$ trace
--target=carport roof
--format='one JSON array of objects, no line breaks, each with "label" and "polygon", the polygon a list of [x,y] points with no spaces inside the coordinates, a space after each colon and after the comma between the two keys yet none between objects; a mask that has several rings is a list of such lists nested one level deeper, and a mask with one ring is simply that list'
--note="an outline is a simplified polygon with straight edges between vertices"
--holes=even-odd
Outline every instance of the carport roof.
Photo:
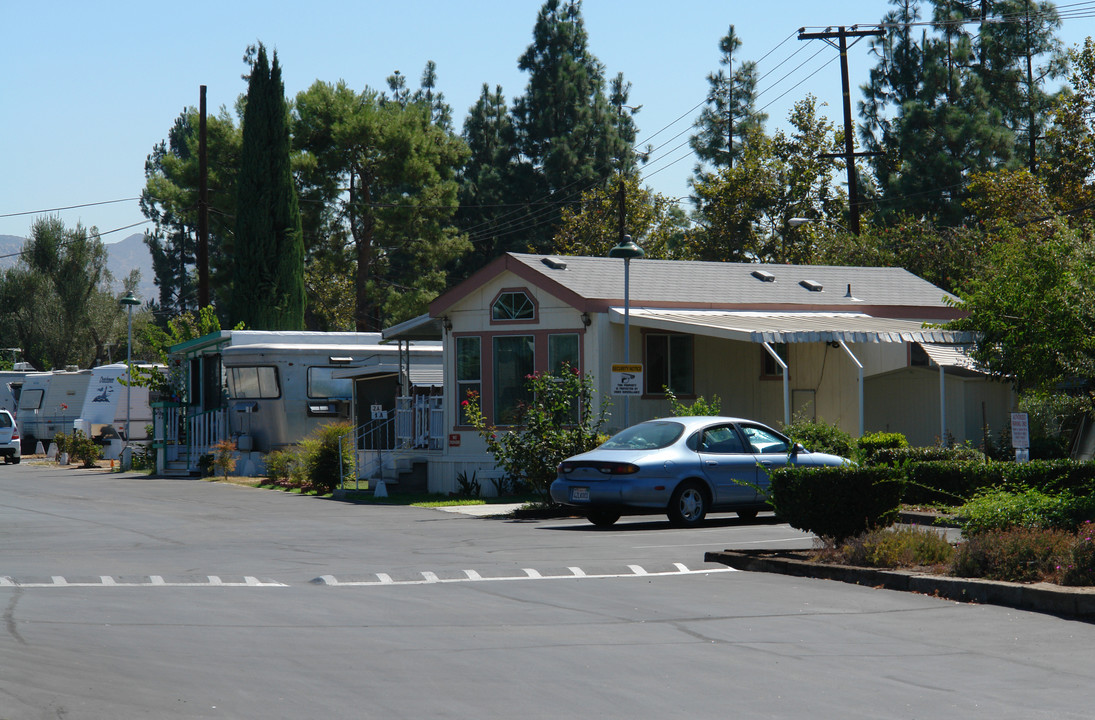
[{"label": "carport roof", "polygon": [[[705,335],[739,341],[761,343],[839,342],[860,343],[903,343],[908,342],[950,344],[972,341],[969,333],[927,327],[921,321],[870,316],[859,313],[803,312],[766,312],[656,309],[631,307],[629,311],[629,322],[638,327]],[[624,323],[623,307],[611,307],[608,314],[613,323]]]}]

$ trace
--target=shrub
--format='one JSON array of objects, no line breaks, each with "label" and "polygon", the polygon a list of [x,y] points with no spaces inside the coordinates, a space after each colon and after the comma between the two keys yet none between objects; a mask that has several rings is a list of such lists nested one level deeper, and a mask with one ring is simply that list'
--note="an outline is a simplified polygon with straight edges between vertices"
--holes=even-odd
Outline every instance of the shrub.
[{"label": "shrub", "polygon": [[703,396],[699,396],[690,404],[684,403],[677,398],[670,388],[663,386],[666,397],[670,404],[671,413],[675,417],[698,416],[719,416],[721,411],[721,400],[718,395],[713,395],[710,401],[705,400]]},{"label": "shrub", "polygon": [[903,502],[912,505],[954,505],[963,503],[981,490],[999,487],[1005,484],[1008,465],[1003,463],[935,461],[910,462],[901,466],[906,476],[906,487]]},{"label": "shrub", "polygon": [[798,442],[811,451],[827,453],[849,458],[853,455],[855,448],[855,441],[850,435],[836,426],[820,421],[805,421],[799,420],[785,427],[784,431],[794,442]]},{"label": "shrub", "polygon": [[288,485],[293,474],[295,465],[299,465],[299,458],[297,453],[289,450],[276,450],[268,453],[265,457],[266,478],[274,485]]},{"label": "shrub", "polygon": [[[469,478],[465,471],[461,471],[457,476],[457,482],[458,488],[456,495],[463,498],[478,498],[481,494],[481,485],[476,477],[476,473],[474,470]],[[495,488],[501,496],[501,486],[496,483]]]},{"label": "shrub", "polygon": [[329,494],[340,485],[341,473],[351,474],[354,472],[354,460],[353,443],[342,441],[346,437],[352,435],[353,427],[350,423],[330,423],[319,428],[301,443],[301,464],[307,483],[307,489],[320,494]]},{"label": "shrub", "polygon": [[501,428],[488,424],[481,408],[479,395],[472,393],[462,403],[468,421],[479,433],[498,466],[515,482],[524,483],[547,502],[550,484],[556,477],[558,465],[565,459],[597,447],[601,440],[600,428],[604,423],[608,405],[602,402],[599,413],[594,411],[592,376],[564,367],[558,376],[538,372],[526,378],[526,388],[530,401],[520,405],[511,425]]},{"label": "shrub", "polygon": [[1073,530],[1086,520],[1095,517],[1095,496],[1075,496],[1070,493],[1050,494],[1034,489],[1019,492],[997,489],[982,491],[956,510],[962,522],[963,533],[968,537],[991,532],[999,532],[1016,528]]},{"label": "shrub", "polygon": [[904,484],[901,473],[894,468],[856,466],[812,468],[790,466],[772,471],[767,499],[778,515],[794,527],[833,541],[840,541],[876,528],[890,526],[897,518]]},{"label": "shrub", "polygon": [[960,577],[970,577],[1017,582],[1051,581],[1058,576],[1062,560],[1070,555],[1073,542],[1073,534],[1062,530],[1046,530],[1016,527],[1008,530],[993,530],[973,536],[959,546],[955,555],[951,572]]},{"label": "shrub", "polygon": [[904,449],[910,447],[905,435],[898,433],[876,432],[866,434],[859,438],[856,445],[861,462],[871,464],[875,455],[882,450]]},{"label": "shrub", "polygon": [[102,449],[81,430],[76,430],[70,437],[58,432],[53,441],[57,444],[59,458],[61,452],[67,452],[72,460],[80,461],[85,468],[94,467],[101,457]]},{"label": "shrub", "polygon": [[235,443],[231,440],[223,440],[213,446],[212,459],[212,467],[221,472],[223,478],[227,480],[229,473],[235,469],[235,461],[233,454],[236,450]]},{"label": "shrub", "polygon": [[1095,539],[1095,528],[1089,520],[1077,531],[1071,550],[1059,569],[1059,581],[1061,585],[1082,586],[1088,586],[1095,585]]},{"label": "shrub", "polygon": [[879,448],[872,454],[871,459],[872,464],[898,465],[910,462],[986,462],[986,456],[980,451],[969,446],[960,445],[944,447],[939,446]]},{"label": "shrub", "polygon": [[847,539],[825,554],[822,559],[830,559],[850,565],[885,568],[931,566],[949,564],[954,556],[954,547],[939,531],[926,528],[907,527],[895,529],[878,529]]}]

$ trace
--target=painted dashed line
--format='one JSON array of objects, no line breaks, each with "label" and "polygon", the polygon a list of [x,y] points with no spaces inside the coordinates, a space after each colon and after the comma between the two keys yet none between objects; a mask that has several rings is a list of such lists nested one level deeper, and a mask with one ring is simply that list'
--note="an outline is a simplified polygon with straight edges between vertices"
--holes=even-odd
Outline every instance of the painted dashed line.
[{"label": "painted dashed line", "polygon": [[[674,570],[649,571],[641,565],[627,564],[628,572],[589,573],[577,566],[566,567],[566,573],[548,573],[532,568],[522,568],[520,575],[486,576],[474,569],[465,569],[456,577],[443,577],[434,571],[420,571],[417,577],[409,579],[395,579],[390,574],[381,572],[373,574],[374,579],[360,580],[339,580],[335,575],[323,575],[312,580],[309,584],[337,587],[365,587],[497,582],[525,580],[600,579],[701,575],[739,572],[735,569],[727,567],[691,569],[682,563],[673,563]],[[140,580],[126,580],[102,574],[97,581],[71,580],[63,576],[51,576],[49,582],[21,581],[9,576],[0,576],[0,587],[39,588],[233,588],[247,587],[256,588],[291,587],[286,583],[246,575],[242,581],[231,581],[209,574],[204,581],[171,581],[160,575],[152,575]]]},{"label": "painted dashed line", "polygon": [[390,575],[383,573],[376,573],[377,580],[349,580],[341,581],[329,574],[313,579],[312,583],[340,587],[366,587],[408,585],[443,584],[478,582],[496,582],[528,580],[600,579],[647,577],[645,578],[691,575],[700,575],[739,572],[733,568],[723,567],[692,570],[682,563],[674,563],[675,570],[651,572],[639,565],[627,565],[630,572],[590,574],[579,567],[568,567],[569,575],[562,574],[556,575],[544,574],[534,568],[523,568],[520,575],[493,577],[485,577],[475,570],[463,569],[464,577],[442,578],[435,573],[426,571],[421,572],[422,579],[394,580]]},{"label": "painted dashed line", "polygon": [[99,582],[70,581],[62,576],[51,576],[51,582],[28,582],[18,581],[9,576],[0,576],[0,587],[39,588],[102,588],[106,587],[117,588],[156,587],[170,588],[189,587],[288,587],[287,584],[271,580],[247,576],[241,581],[225,581],[217,576],[208,576],[207,582],[191,581],[181,582],[167,581],[163,576],[152,575],[145,581],[121,581],[111,576],[99,576]]}]

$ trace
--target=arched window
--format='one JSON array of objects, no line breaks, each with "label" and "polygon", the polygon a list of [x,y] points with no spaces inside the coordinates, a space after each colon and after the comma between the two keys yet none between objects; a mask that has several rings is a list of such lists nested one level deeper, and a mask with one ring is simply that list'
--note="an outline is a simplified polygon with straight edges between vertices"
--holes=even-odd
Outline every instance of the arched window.
[{"label": "arched window", "polygon": [[524,291],[508,291],[500,294],[492,306],[492,320],[498,321],[513,320],[535,320],[535,305],[530,297]]}]

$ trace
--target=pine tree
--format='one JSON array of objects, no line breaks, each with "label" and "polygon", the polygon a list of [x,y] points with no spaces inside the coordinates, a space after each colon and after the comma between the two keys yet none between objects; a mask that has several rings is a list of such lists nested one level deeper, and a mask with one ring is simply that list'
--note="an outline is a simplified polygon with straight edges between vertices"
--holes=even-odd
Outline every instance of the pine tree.
[{"label": "pine tree", "polygon": [[[690,139],[690,145],[700,160],[717,170],[724,167],[730,167],[742,156],[745,139],[756,129],[762,129],[767,115],[755,109],[757,75],[755,61],[738,62],[735,69],[735,53],[743,43],[731,24],[727,34],[718,43],[722,53],[719,63],[728,69],[710,73],[707,77],[710,88],[706,105],[696,123],[699,131]],[[703,173],[703,166],[699,164],[694,172],[697,177]]]},{"label": "pine tree", "polygon": [[270,330],[298,330],[304,328],[304,250],[299,207],[290,164],[291,145],[288,110],[276,51],[271,66],[264,46],[260,43],[253,57],[243,121],[243,135],[237,191],[237,222],[231,252],[234,263],[230,310],[231,324],[243,322],[248,328]]},{"label": "pine tree", "polygon": [[[630,173],[635,171],[636,158],[628,140],[630,117],[625,113],[626,91],[617,98],[623,100],[615,108],[605,93],[604,67],[590,51],[579,0],[547,0],[540,10],[533,32],[533,42],[519,60],[519,68],[530,75],[524,95],[516,99],[513,111],[517,148],[531,166],[534,184],[521,188],[526,194],[520,199],[529,205],[532,221],[525,229],[528,247],[546,252],[559,221],[559,204],[577,201],[581,194],[617,172]],[[627,88],[620,77],[618,81],[621,91]]]}]

